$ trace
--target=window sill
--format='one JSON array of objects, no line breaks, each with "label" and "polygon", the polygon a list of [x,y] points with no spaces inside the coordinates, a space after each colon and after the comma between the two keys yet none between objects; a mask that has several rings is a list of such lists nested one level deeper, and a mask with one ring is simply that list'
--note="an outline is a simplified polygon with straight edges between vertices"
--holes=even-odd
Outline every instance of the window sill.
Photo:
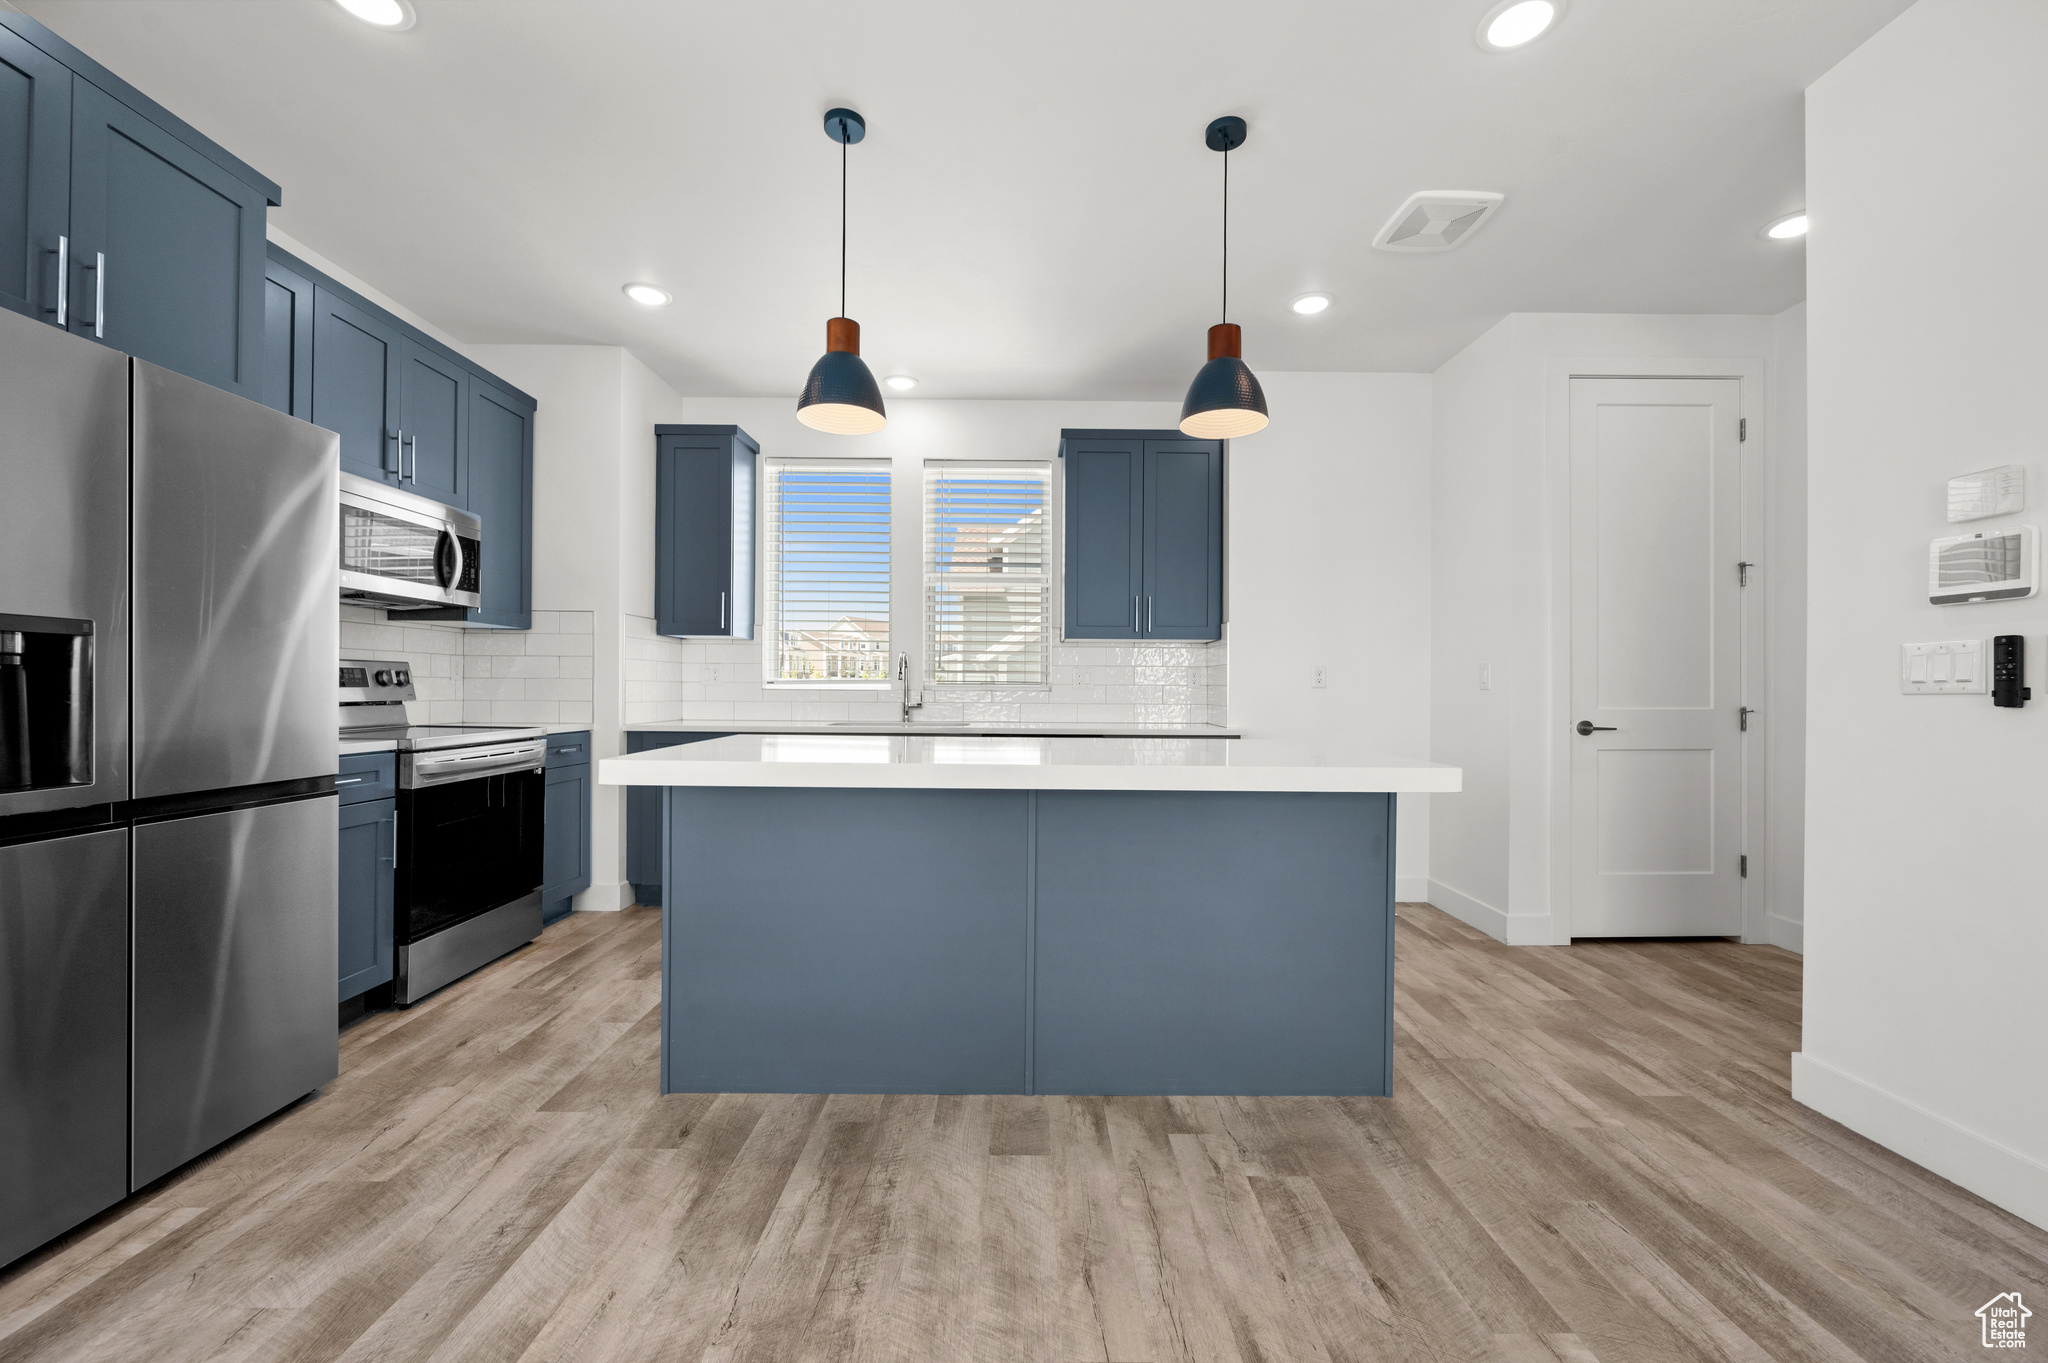
[{"label": "window sill", "polygon": [[897,690],[901,683],[893,682],[848,682],[828,683],[769,680],[763,683],[764,690],[779,692],[841,693],[848,692],[891,692]]}]

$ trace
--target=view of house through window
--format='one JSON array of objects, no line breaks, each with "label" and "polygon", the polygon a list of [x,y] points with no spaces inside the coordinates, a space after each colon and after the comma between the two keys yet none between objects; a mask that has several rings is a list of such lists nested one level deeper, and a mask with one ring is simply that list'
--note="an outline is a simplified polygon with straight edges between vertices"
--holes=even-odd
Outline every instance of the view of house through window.
[{"label": "view of house through window", "polygon": [[769,461],[766,465],[767,616],[773,646],[768,658],[768,681],[821,685],[886,683],[892,678],[889,599],[891,472],[887,460]]},{"label": "view of house through window", "polygon": [[1045,551],[1051,470],[1048,463],[932,461],[925,465],[924,526],[927,675],[937,685],[1037,686],[1046,685],[1050,587]]}]

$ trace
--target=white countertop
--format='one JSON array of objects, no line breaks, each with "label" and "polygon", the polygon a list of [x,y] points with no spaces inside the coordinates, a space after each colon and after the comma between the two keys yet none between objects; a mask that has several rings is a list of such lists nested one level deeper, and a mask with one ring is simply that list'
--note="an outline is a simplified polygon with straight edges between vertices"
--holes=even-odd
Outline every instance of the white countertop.
[{"label": "white countertop", "polygon": [[869,735],[930,734],[938,736],[981,735],[1138,737],[1145,736],[1176,736],[1235,739],[1241,736],[1239,730],[1203,723],[1126,722],[1091,724],[1074,722],[1030,723],[1015,721],[970,722],[785,720],[781,721],[700,719],[626,724],[625,732],[668,732],[687,733]]},{"label": "white countertop", "polygon": [[857,735],[857,733],[739,735],[600,760],[599,782],[607,785],[969,789],[1451,793],[1461,789],[1462,773],[1458,768],[1337,745],[1315,746],[1269,740],[1174,737],[1099,738]]},{"label": "white countertop", "polygon": [[[338,740],[338,754],[343,756],[396,751],[396,741],[388,738],[353,738],[343,737]],[[590,731],[593,726],[587,723],[557,723],[534,725],[507,725],[506,727],[537,729],[548,735]]]}]

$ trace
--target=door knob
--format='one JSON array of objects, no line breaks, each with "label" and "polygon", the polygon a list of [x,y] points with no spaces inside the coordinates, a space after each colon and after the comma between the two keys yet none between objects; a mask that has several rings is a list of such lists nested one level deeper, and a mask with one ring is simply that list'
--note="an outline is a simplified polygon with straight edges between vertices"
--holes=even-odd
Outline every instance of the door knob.
[{"label": "door knob", "polygon": [[1588,736],[1595,732],[1604,731],[1618,731],[1616,726],[1601,726],[1593,724],[1590,720],[1580,720],[1575,727],[1577,733],[1581,736]]}]

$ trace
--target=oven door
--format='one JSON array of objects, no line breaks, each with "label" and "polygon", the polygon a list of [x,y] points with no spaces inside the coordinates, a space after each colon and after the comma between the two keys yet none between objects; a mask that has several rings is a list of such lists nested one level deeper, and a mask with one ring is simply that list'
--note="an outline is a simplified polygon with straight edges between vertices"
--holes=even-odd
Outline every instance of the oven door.
[{"label": "oven door", "polygon": [[480,605],[480,521],[467,513],[345,473],[340,488],[340,580],[342,597],[411,605],[446,605],[473,608]]},{"label": "oven door", "polygon": [[401,790],[398,797],[399,843],[397,875],[395,937],[400,947],[415,944],[444,930],[537,891],[541,884],[545,786],[542,771],[529,767]]}]

